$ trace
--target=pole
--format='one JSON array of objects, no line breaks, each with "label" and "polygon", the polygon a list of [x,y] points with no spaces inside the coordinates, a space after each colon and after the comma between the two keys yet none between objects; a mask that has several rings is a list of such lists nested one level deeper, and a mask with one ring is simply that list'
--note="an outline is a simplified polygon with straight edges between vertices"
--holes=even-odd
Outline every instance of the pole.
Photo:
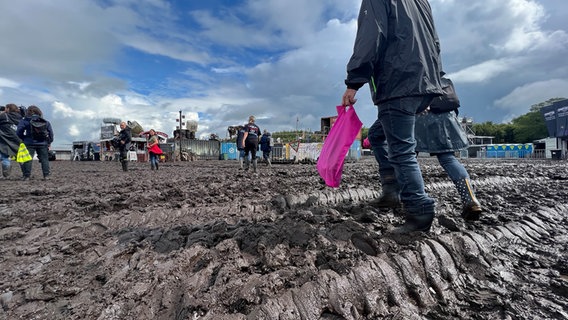
[{"label": "pole", "polygon": [[183,126],[182,121],[182,111],[180,108],[179,115],[179,132],[178,130],[179,138],[179,158],[181,162],[182,160],[182,138],[182,130]]}]

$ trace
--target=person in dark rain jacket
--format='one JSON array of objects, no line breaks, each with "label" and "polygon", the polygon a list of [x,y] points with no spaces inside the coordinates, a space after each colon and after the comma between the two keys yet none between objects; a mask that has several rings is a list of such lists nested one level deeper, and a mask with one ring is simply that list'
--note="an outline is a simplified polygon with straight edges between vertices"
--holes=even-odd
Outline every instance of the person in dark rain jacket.
[{"label": "person in dark rain jacket", "polygon": [[128,152],[130,148],[132,138],[131,133],[131,129],[126,122],[122,121],[120,125],[121,130],[118,135],[118,147],[120,156],[120,160],[122,167],[123,171],[128,171]]},{"label": "person in dark rain jacket", "polygon": [[406,211],[406,220],[403,226],[395,229],[394,233],[406,233],[416,231],[429,231],[435,215],[435,201],[424,191],[424,183],[416,157],[414,133],[415,115],[425,110],[433,98],[442,94],[440,75],[442,67],[439,55],[440,46],[430,6],[427,0],[363,0],[361,6],[358,19],[358,28],[352,55],[347,66],[346,90],[342,98],[342,105],[347,106],[355,104],[357,90],[368,83],[373,101],[378,108],[378,117],[384,129],[383,133],[388,144],[388,160],[394,169],[387,174],[401,186],[400,197]]},{"label": "person in dark rain jacket", "polygon": [[265,129],[262,136],[260,140],[260,148],[263,153],[263,158],[267,166],[271,166],[271,160],[270,156],[272,149],[272,144],[273,146],[271,134],[268,130]]},{"label": "person in dark rain jacket", "polygon": [[[51,123],[43,118],[43,114],[40,108],[34,105],[27,107],[25,118],[21,119],[16,130],[19,138],[23,141],[31,156],[33,158],[36,153],[42,167],[43,179],[46,180],[50,179],[49,149],[51,144],[54,140],[54,135]],[[44,121],[46,125],[47,134],[39,138],[32,133],[32,121]],[[32,165],[33,161],[29,161],[22,164],[23,180],[29,180],[32,172]]]},{"label": "person in dark rain jacket", "polygon": [[4,111],[0,112],[0,159],[2,171],[2,178],[8,178],[11,171],[11,162],[10,157],[15,156],[18,151],[20,143],[20,139],[17,135],[16,130],[18,124],[22,117],[19,108],[14,104],[7,104]]}]

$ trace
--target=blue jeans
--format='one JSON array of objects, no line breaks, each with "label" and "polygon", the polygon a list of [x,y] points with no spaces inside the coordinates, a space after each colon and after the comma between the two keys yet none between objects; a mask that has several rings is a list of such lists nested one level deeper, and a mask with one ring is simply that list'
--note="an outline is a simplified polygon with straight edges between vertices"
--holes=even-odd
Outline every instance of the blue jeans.
[{"label": "blue jeans", "polygon": [[368,138],[375,158],[379,166],[379,176],[384,190],[390,192],[396,191],[398,194],[398,185],[396,181],[396,177],[394,168],[390,163],[388,159],[388,145],[386,141],[386,136],[382,124],[378,118],[369,129],[368,134]]},{"label": "blue jeans", "polygon": [[0,157],[1,165],[4,167],[10,167],[11,163],[10,157],[6,154],[4,154],[0,152]]},{"label": "blue jeans", "polygon": [[[37,151],[37,156],[41,164],[42,169],[43,177],[46,177],[50,175],[50,168],[48,154],[48,145],[42,145],[44,146],[39,145],[35,146],[31,145],[30,146],[26,145],[26,146],[32,159]],[[30,177],[32,170],[32,165],[33,161],[29,161],[22,164],[23,177]]]},{"label": "blue jeans", "polygon": [[150,152],[149,153],[149,159],[151,166],[155,165],[157,166],[159,162],[159,158],[157,154]]},{"label": "blue jeans", "polygon": [[[427,195],[424,189],[424,183],[419,165],[416,156],[415,150],[416,142],[414,136],[415,114],[422,111],[431,103],[432,98],[428,96],[421,96],[417,97],[406,97],[398,99],[389,100],[378,105],[378,118],[382,126],[388,147],[388,162],[393,168],[400,191],[400,198],[408,212],[419,211],[424,207],[434,207],[435,201]],[[378,134],[379,130],[375,130],[374,134]],[[385,161],[381,159],[380,165]]]},{"label": "blue jeans", "polygon": [[442,153],[436,154],[438,160],[440,164],[447,173],[451,180],[455,182],[456,181],[464,179],[469,179],[468,173],[462,163],[457,160],[453,152],[448,152],[446,153]]}]

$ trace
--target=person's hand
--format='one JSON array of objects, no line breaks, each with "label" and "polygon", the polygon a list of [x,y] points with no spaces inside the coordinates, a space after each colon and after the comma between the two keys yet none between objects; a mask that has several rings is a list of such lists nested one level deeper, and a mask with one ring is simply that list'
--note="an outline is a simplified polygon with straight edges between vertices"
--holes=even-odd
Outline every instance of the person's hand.
[{"label": "person's hand", "polygon": [[350,106],[355,104],[357,100],[355,97],[357,90],[351,89],[348,88],[343,95],[342,100],[342,105],[345,106]]}]

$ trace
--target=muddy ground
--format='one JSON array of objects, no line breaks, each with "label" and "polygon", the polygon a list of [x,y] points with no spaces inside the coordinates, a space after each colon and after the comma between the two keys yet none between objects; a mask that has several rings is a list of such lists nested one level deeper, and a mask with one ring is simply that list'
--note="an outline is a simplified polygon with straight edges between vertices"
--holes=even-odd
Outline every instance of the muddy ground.
[{"label": "muddy ground", "polygon": [[482,220],[466,224],[459,215],[460,198],[435,159],[420,158],[428,192],[437,200],[437,215],[431,233],[396,237],[388,231],[403,221],[400,210],[378,210],[371,205],[380,193],[374,160],[365,157],[357,163],[346,163],[341,189],[329,189],[323,185],[313,164],[276,164],[270,169],[261,165],[258,176],[238,170],[236,161],[206,161],[163,163],[159,171],[151,171],[148,163],[131,163],[131,172],[122,173],[117,162],[52,162],[53,180],[42,182],[38,162],[34,163],[35,181],[0,180],[0,319],[433,319],[568,319],[568,165],[567,161],[488,160],[464,159],[485,210]]}]

